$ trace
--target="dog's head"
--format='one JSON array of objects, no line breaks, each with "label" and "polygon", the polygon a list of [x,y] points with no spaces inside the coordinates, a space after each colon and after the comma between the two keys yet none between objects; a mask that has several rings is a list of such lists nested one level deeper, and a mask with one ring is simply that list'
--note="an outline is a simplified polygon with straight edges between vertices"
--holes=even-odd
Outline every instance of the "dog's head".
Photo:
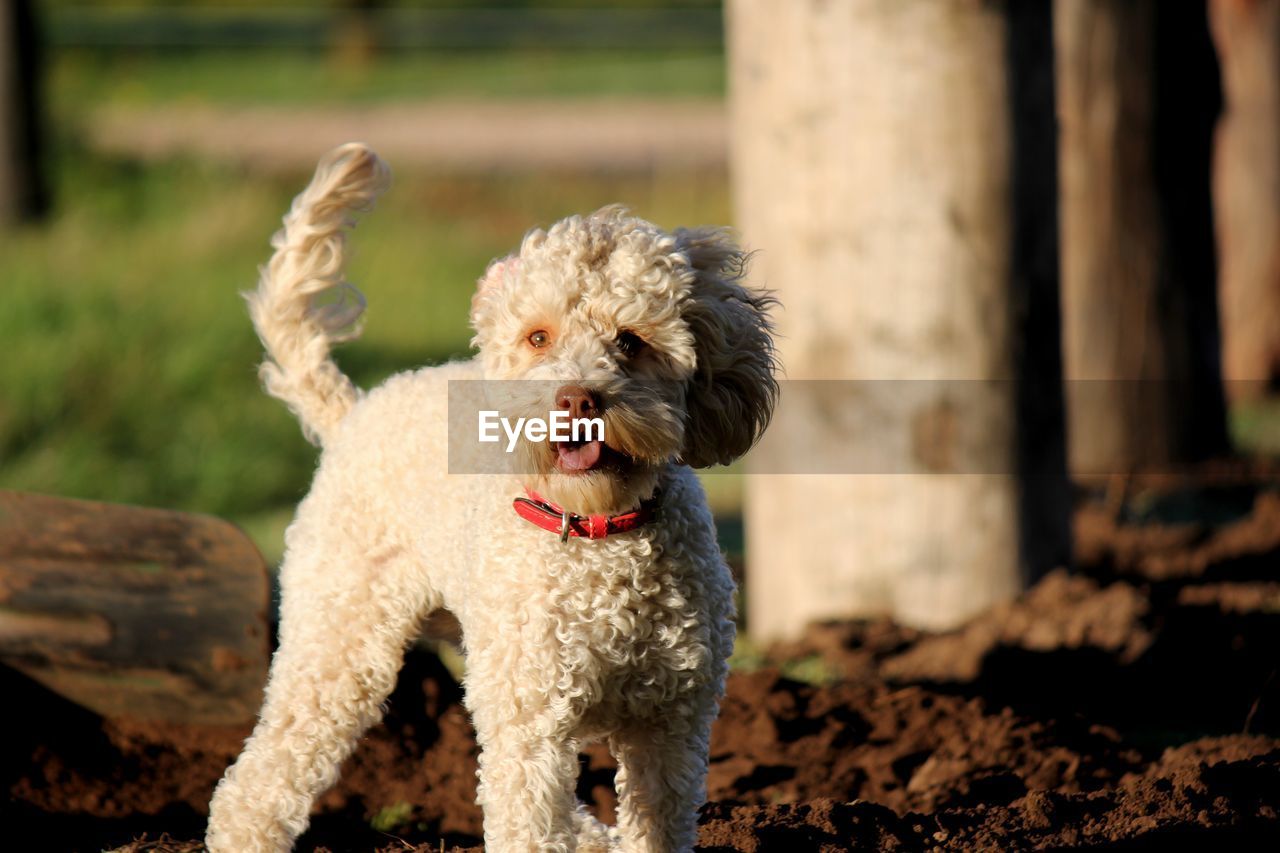
[{"label": "dog's head", "polygon": [[471,320],[487,378],[529,381],[520,414],[546,419],[558,409],[570,419],[600,418],[604,425],[604,439],[536,442],[520,440],[528,487],[579,514],[622,512],[651,495],[662,467],[673,459],[697,467],[727,463],[746,452],[765,430],[778,393],[769,312],[773,298],[742,286],[746,258],[723,228],[682,229],[670,234],[613,206],[585,217],[574,216],[526,236],[518,253],[494,262],[481,280],[472,303]]}]

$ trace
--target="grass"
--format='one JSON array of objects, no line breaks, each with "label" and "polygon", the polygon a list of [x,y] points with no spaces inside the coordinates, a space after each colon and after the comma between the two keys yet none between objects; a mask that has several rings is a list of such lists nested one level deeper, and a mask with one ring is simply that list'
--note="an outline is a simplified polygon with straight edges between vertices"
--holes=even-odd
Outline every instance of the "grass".
[{"label": "grass", "polygon": [[729,661],[731,671],[749,673],[771,666],[776,667],[784,677],[815,686],[829,685],[841,680],[844,676],[838,669],[818,654],[813,654],[790,660],[779,660],[770,656],[766,649],[757,644],[747,635],[740,632],[735,639],[734,649]]},{"label": "grass", "polygon": [[588,97],[639,96],[721,97],[725,88],[724,58],[715,51],[487,51],[396,53],[357,65],[332,61],[311,51],[254,50],[181,52],[62,50],[53,54],[49,77],[50,96],[61,116],[73,116],[93,107],[121,106],[369,103],[441,97],[461,98]]},{"label": "grass", "polygon": [[370,819],[370,827],[377,831],[386,833],[408,824],[413,815],[413,807],[409,802],[400,801],[393,805],[382,808]]},{"label": "grass", "polygon": [[1232,440],[1235,445],[1255,454],[1274,456],[1280,455],[1280,397],[1271,396],[1258,400],[1234,405],[1229,414],[1229,424]]},{"label": "grass", "polygon": [[[305,176],[262,177],[186,160],[141,165],[68,148],[57,157],[57,212],[49,222],[0,239],[4,310],[0,312],[0,487],[213,513],[241,522],[273,560],[279,553],[280,531],[309,482],[316,455],[285,408],[259,391],[254,367],[262,354],[237,293],[254,285],[257,265],[268,256],[267,240]],[[356,233],[350,278],[363,288],[370,303],[365,337],[337,351],[342,367],[366,388],[397,370],[467,353],[467,310],[474,280],[488,260],[515,247],[527,227],[622,199],[640,214],[666,225],[728,220],[725,176],[705,173],[607,177],[557,175],[462,179],[398,172],[394,188]]]},{"label": "grass", "polygon": [[[273,563],[280,558],[282,530],[308,484],[316,455],[283,407],[259,392],[254,368],[261,354],[237,293],[252,286],[280,217],[307,175],[259,176],[189,160],[143,163],[104,157],[63,142],[55,157],[57,211],[49,223],[0,238],[0,267],[5,285],[0,330],[7,358],[0,360],[0,487],[215,513],[241,523]],[[724,88],[723,56],[711,50],[392,52],[357,65],[305,50],[146,51],[59,49],[51,52],[47,93],[54,123],[64,140],[90,110],[110,106],[368,103],[429,97],[719,96]],[[462,179],[397,172],[395,188],[357,233],[351,275],[370,299],[365,336],[336,354],[344,369],[365,387],[398,370],[467,353],[467,312],[473,281],[489,260],[515,247],[526,228],[619,200],[664,225],[729,221],[725,176],[681,173],[625,177],[555,175]],[[736,509],[739,477],[709,479],[717,507]]]}]

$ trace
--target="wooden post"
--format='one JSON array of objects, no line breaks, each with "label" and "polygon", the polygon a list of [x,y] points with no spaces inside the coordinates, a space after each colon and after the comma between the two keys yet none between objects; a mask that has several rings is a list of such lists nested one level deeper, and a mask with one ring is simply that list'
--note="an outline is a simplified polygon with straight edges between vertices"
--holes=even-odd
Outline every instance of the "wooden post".
[{"label": "wooden post", "polygon": [[48,200],[42,168],[40,125],[39,46],[30,0],[0,0],[0,228],[37,218],[45,212]]},{"label": "wooden post", "polygon": [[1214,198],[1220,266],[1220,298],[1223,344],[1223,372],[1229,397],[1242,400],[1256,398],[1280,384],[1280,0],[1210,0],[1210,20],[1221,66],[1226,108],[1218,129],[1214,159]]},{"label": "wooden post", "polygon": [[1056,0],[1055,11],[1061,162],[1063,332],[1071,471],[1085,477],[1195,461],[1227,450],[1225,415],[1219,372],[1215,259],[1210,191],[1210,145],[1218,104],[1217,74],[1202,4],[1150,0]]},{"label": "wooden post", "polygon": [[[1036,252],[1015,255],[1013,91],[1009,69],[1010,17],[1005,3],[735,0],[727,6],[733,183],[738,223],[747,246],[758,251],[753,279],[776,290],[781,301],[779,346],[788,384],[814,379],[863,380],[830,398],[783,391],[778,424],[766,437],[756,470],[786,470],[776,463],[795,434],[786,424],[808,421],[871,451],[874,473],[749,477],[747,487],[747,628],[763,640],[796,633],[813,619],[885,613],[924,627],[949,627],[1021,589],[1016,446],[1016,338],[1024,318],[1014,316],[1014,279],[1056,285],[1055,218],[1049,213],[1048,265]],[[1049,197],[1039,207],[1053,211],[1052,89],[1043,73],[1047,95]],[[1033,2],[1040,10],[1038,26],[1048,47],[1048,6]],[[1044,160],[1025,167],[1046,172]]]}]

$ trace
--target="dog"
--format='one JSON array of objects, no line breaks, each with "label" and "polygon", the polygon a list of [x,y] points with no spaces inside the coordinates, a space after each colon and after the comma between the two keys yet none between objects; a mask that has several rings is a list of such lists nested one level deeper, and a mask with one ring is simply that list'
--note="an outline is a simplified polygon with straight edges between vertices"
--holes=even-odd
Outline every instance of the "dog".
[{"label": "dog", "polygon": [[[488,851],[689,850],[705,793],[709,740],[734,641],[734,587],[695,468],[727,463],[747,452],[768,425],[778,393],[770,312],[776,300],[743,284],[746,257],[724,228],[663,230],[614,206],[528,232],[518,252],[493,262],[479,281],[471,306],[475,359],[397,374],[369,393],[359,391],[330,358],[331,345],[356,336],[364,299],[343,277],[347,231],[390,182],[388,167],[363,144],[348,144],[328,154],[285,218],[256,291],[245,296],[267,355],[260,371],[267,392],[287,403],[322,454],[314,481],[285,535],[279,638],[257,727],[213,794],[206,840],[211,853],[286,851],[307,827],[313,800],[328,787],[394,686],[404,653],[427,614],[446,607],[463,629],[465,701],[480,744],[478,791]],[[541,393],[542,410],[575,422],[603,421],[605,438],[547,441],[519,436],[521,469],[497,474],[458,474],[449,463],[449,387],[464,380],[520,380]],[[617,760],[618,820],[614,828],[597,822],[574,796],[580,746],[604,739]]]}]

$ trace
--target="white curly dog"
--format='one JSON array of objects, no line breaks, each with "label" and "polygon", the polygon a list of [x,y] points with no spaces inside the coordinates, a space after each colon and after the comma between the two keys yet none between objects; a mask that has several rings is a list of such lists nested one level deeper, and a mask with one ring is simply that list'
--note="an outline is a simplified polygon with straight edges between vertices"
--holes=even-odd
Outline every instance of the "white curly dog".
[{"label": "white curly dog", "polygon": [[[287,403],[323,453],[313,484],[286,535],[279,642],[257,728],[213,796],[206,842],[213,853],[286,851],[307,826],[314,798],[332,785],[360,735],[376,721],[426,613],[447,607],[461,624],[466,663],[465,694],[481,748],[478,791],[490,851],[604,849],[667,851],[691,849],[705,792],[709,739],[734,639],[733,581],[719,550],[711,516],[693,467],[729,462],[753,445],[770,418],[777,391],[767,296],[740,284],[745,258],[723,229],[662,230],[615,207],[528,233],[518,253],[490,264],[472,300],[475,360],[398,374],[365,395],[329,359],[330,344],[351,337],[364,300],[343,278],[345,237],[354,211],[367,210],[389,181],[386,165],[368,148],[354,143],[329,153],[273,238],[274,255],[247,301],[268,355],[261,369],[267,391]],[[525,469],[507,475],[449,473],[449,381],[461,379],[540,380],[542,411],[604,420],[605,441],[520,441]],[[618,826],[604,827],[574,797],[579,748],[604,738],[617,760]]]}]

